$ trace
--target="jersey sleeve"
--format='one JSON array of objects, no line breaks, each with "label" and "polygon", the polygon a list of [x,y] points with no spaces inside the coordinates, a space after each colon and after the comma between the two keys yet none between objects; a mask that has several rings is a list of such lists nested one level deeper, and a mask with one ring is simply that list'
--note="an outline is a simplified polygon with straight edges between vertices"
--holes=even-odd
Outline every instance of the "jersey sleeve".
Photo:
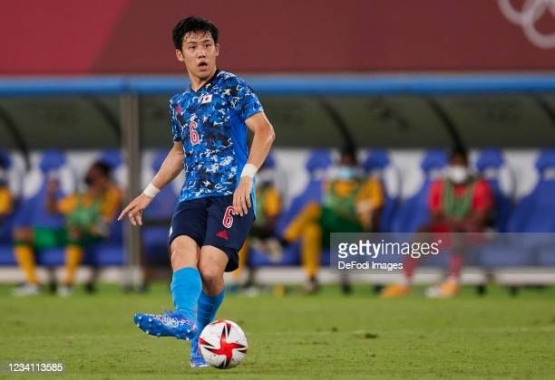
[{"label": "jersey sleeve", "polygon": [[367,208],[373,209],[377,209],[383,206],[384,201],[383,196],[383,190],[381,184],[379,180],[375,178],[368,178],[363,184],[357,196],[357,203],[359,206],[364,205],[362,206],[368,205]]},{"label": "jersey sleeve", "polygon": [[109,189],[103,201],[101,208],[101,212],[103,217],[107,220],[112,221],[115,217],[118,210],[121,207],[122,199],[120,190],[114,186]]},{"label": "jersey sleeve", "polygon": [[170,122],[171,126],[172,138],[174,142],[182,142],[181,133],[181,127],[177,118],[176,103],[175,105],[172,98],[169,103],[169,110]]},{"label": "jersey sleeve", "polygon": [[57,207],[60,213],[66,215],[72,212],[77,207],[78,201],[78,197],[76,194],[72,194],[60,199],[57,203]]},{"label": "jersey sleeve", "polygon": [[443,209],[442,201],[443,193],[443,180],[435,180],[431,185],[429,192],[428,204],[431,212],[434,213],[441,212]]},{"label": "jersey sleeve", "polygon": [[243,80],[237,77],[235,81],[230,81],[229,85],[231,86],[231,94],[234,94],[231,104],[235,112],[240,116],[242,120],[246,120],[255,114],[263,111],[263,108],[257,96],[251,87]]},{"label": "jersey sleeve", "polygon": [[479,211],[486,212],[490,211],[493,205],[492,195],[490,188],[488,184],[485,180],[478,180],[475,185],[473,197],[472,206],[475,211]]}]

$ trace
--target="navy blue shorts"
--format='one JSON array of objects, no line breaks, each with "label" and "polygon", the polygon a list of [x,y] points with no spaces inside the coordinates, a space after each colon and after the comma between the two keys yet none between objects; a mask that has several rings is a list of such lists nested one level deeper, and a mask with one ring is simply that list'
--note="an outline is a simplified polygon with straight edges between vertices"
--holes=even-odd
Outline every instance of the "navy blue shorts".
[{"label": "navy blue shorts", "polygon": [[211,245],[223,251],[228,256],[228,262],[225,271],[229,272],[237,269],[239,261],[238,253],[248,235],[254,220],[254,210],[250,209],[248,214],[241,216],[233,214],[233,195],[228,196],[208,197],[180,202],[176,207],[172,218],[169,239],[169,245],[177,237],[183,235],[191,237],[199,246]]}]

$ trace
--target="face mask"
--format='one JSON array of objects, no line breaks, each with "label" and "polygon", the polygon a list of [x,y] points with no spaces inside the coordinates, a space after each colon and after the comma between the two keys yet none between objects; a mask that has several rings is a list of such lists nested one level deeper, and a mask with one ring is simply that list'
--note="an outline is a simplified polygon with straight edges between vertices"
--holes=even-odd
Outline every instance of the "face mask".
[{"label": "face mask", "polygon": [[336,175],[337,179],[344,180],[350,180],[356,177],[357,175],[357,169],[349,166],[339,166],[337,170],[337,174]]},{"label": "face mask", "polygon": [[453,183],[457,184],[461,184],[465,182],[468,178],[469,175],[468,170],[465,166],[456,165],[448,167],[447,172],[447,176]]}]

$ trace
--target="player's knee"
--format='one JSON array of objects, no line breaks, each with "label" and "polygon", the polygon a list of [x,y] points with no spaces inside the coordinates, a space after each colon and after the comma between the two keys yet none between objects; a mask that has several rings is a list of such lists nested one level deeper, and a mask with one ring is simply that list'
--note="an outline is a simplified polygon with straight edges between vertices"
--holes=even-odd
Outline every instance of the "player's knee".
[{"label": "player's knee", "polygon": [[187,254],[186,252],[178,250],[172,250],[170,254],[170,260],[173,270],[179,269],[185,267],[196,267],[198,261],[195,255]]},{"label": "player's knee", "polygon": [[199,268],[202,280],[206,284],[214,284],[223,281],[223,270],[215,266],[205,265],[200,265]]},{"label": "player's knee", "polygon": [[172,241],[170,245],[170,260],[173,270],[179,269],[185,267],[196,267],[198,263],[198,246],[194,240],[187,236],[179,236]]},{"label": "player's knee", "polygon": [[14,240],[24,242],[31,243],[33,239],[33,233],[31,228],[23,227],[22,227],[14,229],[12,236],[13,235]]}]

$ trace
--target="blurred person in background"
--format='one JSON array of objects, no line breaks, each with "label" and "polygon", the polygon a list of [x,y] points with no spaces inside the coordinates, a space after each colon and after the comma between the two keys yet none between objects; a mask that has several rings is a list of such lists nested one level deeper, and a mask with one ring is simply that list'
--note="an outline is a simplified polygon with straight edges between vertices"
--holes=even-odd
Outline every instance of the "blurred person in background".
[{"label": "blurred person in background", "polygon": [[[460,277],[463,265],[463,258],[465,249],[472,245],[473,233],[479,233],[486,228],[493,204],[492,196],[488,183],[483,179],[477,177],[470,171],[467,151],[461,147],[455,147],[450,154],[448,166],[444,178],[438,179],[433,182],[430,189],[428,205],[430,209],[431,221],[419,229],[420,237],[436,236],[440,239],[448,241],[444,247],[450,249],[449,269],[447,279],[440,284],[429,289],[426,294],[431,297],[443,298],[454,297],[460,290]],[[402,283],[393,284],[385,288],[380,295],[384,298],[394,298],[408,295],[411,291],[411,283],[419,259],[409,257],[404,261],[403,270],[404,279]]]},{"label": "blurred person in background", "polygon": [[[111,169],[108,164],[99,161],[92,164],[86,174],[84,181],[87,187],[83,193],[76,193],[65,196],[60,189],[60,180],[58,171],[52,170],[46,172],[46,193],[40,204],[30,205],[34,207],[44,207],[52,215],[60,215],[61,221],[42,226],[29,225],[25,223],[14,230],[14,253],[18,264],[25,276],[25,284],[15,290],[15,295],[34,295],[40,293],[40,286],[36,270],[37,262],[36,254],[45,249],[65,247],[65,269],[64,278],[58,287],[58,295],[65,296],[70,295],[75,281],[75,275],[84,256],[84,248],[88,245],[101,240],[108,235],[109,224],[114,221],[117,212],[121,205],[122,194],[120,190],[111,179]],[[95,276],[86,286],[86,289],[91,290]]]},{"label": "blurred person in background", "polygon": [[[14,289],[14,296],[29,296],[39,294],[41,290],[36,268],[37,264],[36,253],[42,250],[61,247],[65,246],[66,236],[63,217],[49,213],[46,209],[46,194],[49,187],[54,185],[59,187],[60,175],[59,169],[62,156],[56,153],[41,161],[41,170],[44,176],[41,188],[35,196],[30,197],[20,210],[13,228],[14,254],[16,261],[24,276],[24,283]],[[59,190],[55,195],[57,199],[63,197],[63,192]]]},{"label": "blurred person in background", "polygon": [[8,155],[2,151],[0,151],[0,231],[2,228],[4,219],[12,213],[13,209],[13,196],[10,190],[9,184],[8,171],[11,165],[11,161]]},{"label": "blurred person in background", "polygon": [[[328,177],[324,182],[323,196],[320,202],[310,202],[286,228],[283,236],[286,242],[293,242],[301,238],[301,261],[307,278],[306,293],[311,295],[319,291],[318,276],[323,249],[330,249],[330,233],[335,232],[341,233],[373,232],[377,230],[380,210],[383,204],[383,189],[379,180],[375,177],[365,178],[363,171],[358,162],[355,148],[350,145],[341,150],[338,163],[330,172]],[[342,279],[342,288],[344,293],[348,293],[352,290],[345,275]]]},{"label": "blurred person in background", "polygon": [[[276,181],[273,161],[269,155],[263,166],[257,174],[256,183],[256,202],[255,206],[256,218],[247,238],[239,252],[239,266],[232,274],[232,281],[228,288],[232,289],[238,287],[245,268],[248,264],[249,254],[252,248],[256,248],[258,251],[268,255],[272,259],[278,260],[282,252],[282,248],[281,244],[276,236],[276,227],[278,219],[282,211],[282,196],[280,191],[276,185]],[[256,292],[256,285],[255,281],[256,273],[256,268],[249,267],[246,281],[241,287],[248,292]]]},{"label": "blurred person in background", "polygon": [[[116,186],[111,177],[111,166],[101,161],[97,161],[89,168],[84,179],[86,190],[81,193],[74,193],[60,199],[56,197],[59,186],[59,181],[50,182],[47,192],[47,207],[50,212],[63,214],[65,218],[66,251],[64,276],[58,288],[58,295],[65,296],[72,294],[76,273],[83,259],[86,247],[108,237],[111,225],[115,219],[122,203],[122,194],[120,189]],[[90,288],[94,286],[94,278],[86,285]]]}]

